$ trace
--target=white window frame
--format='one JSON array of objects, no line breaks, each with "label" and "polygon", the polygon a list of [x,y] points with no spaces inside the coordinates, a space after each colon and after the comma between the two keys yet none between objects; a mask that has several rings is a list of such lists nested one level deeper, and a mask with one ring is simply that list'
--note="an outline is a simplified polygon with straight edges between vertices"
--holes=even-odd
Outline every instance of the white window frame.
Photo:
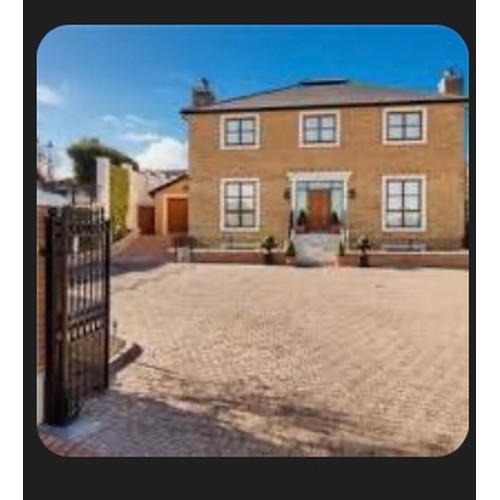
[{"label": "white window frame", "polygon": [[[341,138],[341,115],[340,110],[315,110],[303,111],[299,113],[299,148],[331,148],[340,146]],[[335,138],[334,142],[308,143],[304,142],[304,118],[310,116],[336,116]]]},{"label": "white window frame", "polygon": [[[382,223],[382,232],[395,233],[401,232],[410,233],[419,233],[427,231],[427,179],[425,175],[409,174],[392,174],[388,175],[382,176],[382,187],[381,191],[382,201],[381,205],[382,207],[381,219]],[[394,227],[386,225],[386,220],[387,182],[393,180],[417,180],[421,181],[421,226],[417,228],[403,227]]]},{"label": "white window frame", "polygon": [[[255,113],[235,113],[231,114],[225,114],[220,116],[219,121],[219,143],[220,149],[225,150],[254,150],[260,148],[260,118],[259,114]],[[225,125],[226,121],[234,119],[244,119],[246,118],[253,118],[255,121],[255,135],[256,143],[249,145],[244,144],[242,145],[227,145],[225,142]]]},{"label": "white window frame", "polygon": [[[382,142],[384,145],[397,146],[418,145],[427,144],[427,132],[428,128],[427,123],[427,108],[422,106],[406,106],[400,107],[388,107],[383,109],[382,116]],[[418,140],[409,140],[405,139],[401,140],[388,138],[388,113],[403,113],[420,112],[422,117],[422,137]]]},{"label": "white window frame", "polygon": [[[260,178],[224,178],[220,179],[219,192],[219,228],[221,232],[232,232],[236,233],[255,232],[260,230]],[[251,182],[255,183],[255,201],[256,205],[255,210],[255,227],[227,227],[225,224],[225,185],[232,182],[237,182],[241,183],[246,182]]]}]

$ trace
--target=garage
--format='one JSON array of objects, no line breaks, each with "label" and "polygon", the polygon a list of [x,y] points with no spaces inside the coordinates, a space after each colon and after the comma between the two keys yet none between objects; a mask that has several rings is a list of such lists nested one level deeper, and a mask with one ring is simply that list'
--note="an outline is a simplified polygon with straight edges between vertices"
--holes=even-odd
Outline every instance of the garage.
[{"label": "garage", "polygon": [[154,204],[155,208],[154,215],[154,228],[156,234],[167,236],[175,236],[189,234],[189,199],[188,195],[189,187],[187,174],[183,174],[170,180],[150,191],[150,195],[154,198]]}]

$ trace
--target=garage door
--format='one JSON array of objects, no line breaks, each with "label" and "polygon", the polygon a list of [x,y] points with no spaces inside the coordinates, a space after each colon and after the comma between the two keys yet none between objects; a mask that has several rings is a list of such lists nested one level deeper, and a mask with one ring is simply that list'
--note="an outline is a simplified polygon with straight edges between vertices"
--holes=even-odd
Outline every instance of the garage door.
[{"label": "garage door", "polygon": [[168,233],[183,234],[188,234],[188,200],[185,198],[167,198],[167,211],[168,229]]}]

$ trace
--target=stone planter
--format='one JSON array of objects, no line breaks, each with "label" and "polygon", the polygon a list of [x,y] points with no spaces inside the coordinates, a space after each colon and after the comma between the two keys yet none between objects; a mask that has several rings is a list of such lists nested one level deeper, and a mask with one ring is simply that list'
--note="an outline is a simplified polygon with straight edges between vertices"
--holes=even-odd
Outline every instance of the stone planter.
[{"label": "stone planter", "polygon": [[359,255],[358,262],[359,267],[370,267],[369,259],[369,255],[365,253],[362,253]]}]

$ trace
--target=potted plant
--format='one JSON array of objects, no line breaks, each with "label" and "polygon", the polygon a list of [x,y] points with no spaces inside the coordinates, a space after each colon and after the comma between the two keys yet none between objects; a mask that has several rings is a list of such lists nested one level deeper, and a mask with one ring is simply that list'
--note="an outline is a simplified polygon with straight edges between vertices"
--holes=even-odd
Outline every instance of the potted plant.
[{"label": "potted plant", "polygon": [[330,218],[330,223],[331,233],[336,234],[340,234],[341,222],[338,216],[336,211],[332,211]]},{"label": "potted plant", "polygon": [[285,260],[286,264],[290,265],[295,263],[296,251],[295,247],[292,241],[289,241],[286,247],[284,254],[285,256]]},{"label": "potted plant", "polygon": [[361,252],[358,261],[359,267],[369,267],[369,257],[367,252],[372,246],[370,241],[368,237],[363,235],[358,238],[357,243],[357,247]]},{"label": "potted plant", "polygon": [[265,264],[274,264],[274,257],[273,253],[277,246],[277,242],[273,236],[269,235],[263,241],[261,245],[263,252],[263,259]]},{"label": "potted plant", "polygon": [[304,233],[306,230],[307,220],[307,216],[306,211],[302,209],[299,213],[296,223],[296,229],[298,233]]},{"label": "potted plant", "polygon": [[344,261],[345,251],[345,244],[343,240],[341,240],[338,245],[337,250],[335,264],[338,267],[342,265]]}]

